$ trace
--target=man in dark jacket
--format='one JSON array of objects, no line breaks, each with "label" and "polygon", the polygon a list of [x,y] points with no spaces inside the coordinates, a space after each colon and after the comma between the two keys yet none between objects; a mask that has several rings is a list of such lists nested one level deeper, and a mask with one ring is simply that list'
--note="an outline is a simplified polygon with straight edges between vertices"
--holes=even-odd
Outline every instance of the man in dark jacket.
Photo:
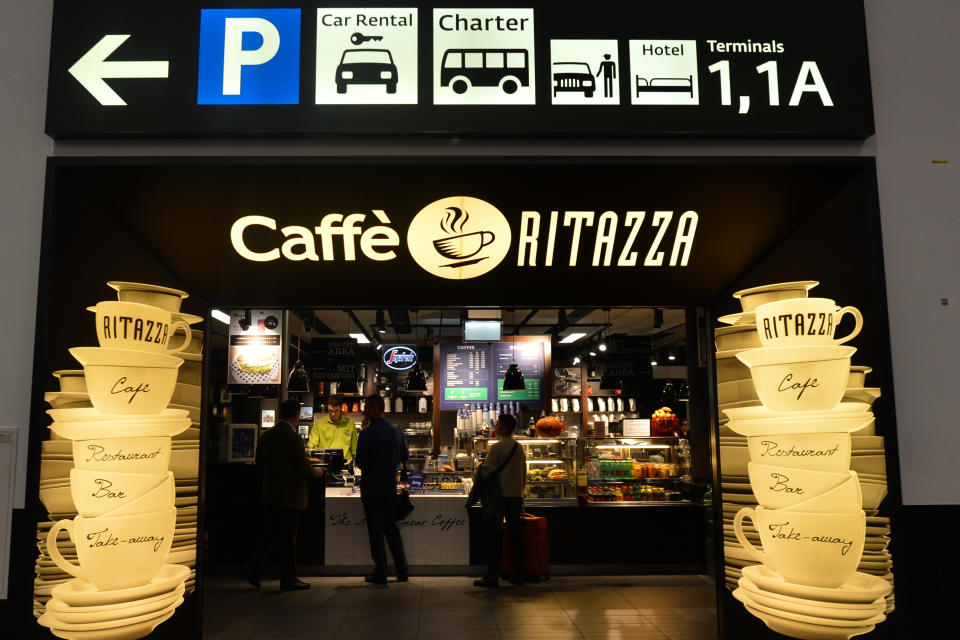
[{"label": "man in dark jacket", "polygon": [[385,535],[393,558],[398,581],[405,582],[408,578],[408,567],[399,530],[396,523],[396,477],[399,464],[408,460],[408,450],[403,435],[398,428],[384,418],[384,400],[379,394],[366,397],[364,415],[370,424],[359,434],[356,461],[361,470],[361,498],[367,525],[371,555],[375,565],[374,572],[365,577],[365,581],[380,584],[386,584],[386,552],[384,542]]},{"label": "man in dark jacket", "polygon": [[310,588],[309,584],[298,579],[295,573],[296,547],[300,514],[308,505],[308,479],[315,477],[317,473],[309,462],[301,439],[294,425],[298,422],[301,403],[295,399],[287,399],[280,404],[279,413],[280,420],[276,426],[264,432],[256,453],[257,465],[261,473],[261,500],[263,507],[262,534],[251,563],[244,571],[245,578],[256,588],[260,587],[259,577],[263,562],[273,543],[277,541],[281,567],[280,590],[297,590]]}]

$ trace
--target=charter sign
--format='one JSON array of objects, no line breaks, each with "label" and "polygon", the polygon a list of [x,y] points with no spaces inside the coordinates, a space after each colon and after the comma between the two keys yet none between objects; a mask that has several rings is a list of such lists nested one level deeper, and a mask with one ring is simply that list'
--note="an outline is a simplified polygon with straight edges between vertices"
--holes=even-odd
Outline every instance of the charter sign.
[{"label": "charter sign", "polygon": [[404,243],[386,211],[377,208],[367,213],[326,213],[310,225],[279,226],[275,218],[253,214],[236,219],[230,230],[230,242],[239,256],[252,262],[293,261],[325,262],[369,260],[383,263],[397,259],[404,245],[411,258],[425,271],[440,278],[460,280],[482,276],[509,259],[519,268],[568,267],[658,268],[687,266],[691,257],[699,216],[694,210],[640,210],[612,211],[523,209],[515,218],[515,225],[496,206],[473,196],[450,196],[430,203],[414,216],[407,229]]}]

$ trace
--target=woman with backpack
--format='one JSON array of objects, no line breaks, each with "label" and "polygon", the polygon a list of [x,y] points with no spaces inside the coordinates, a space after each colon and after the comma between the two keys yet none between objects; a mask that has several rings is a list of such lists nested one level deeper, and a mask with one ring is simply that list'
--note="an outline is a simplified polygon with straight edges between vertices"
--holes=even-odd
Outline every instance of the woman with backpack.
[{"label": "woman with backpack", "polygon": [[502,526],[505,518],[513,549],[514,568],[510,580],[511,584],[520,585],[523,581],[523,558],[522,525],[523,497],[526,480],[526,458],[523,448],[513,438],[517,423],[513,416],[504,413],[498,420],[495,433],[498,441],[489,448],[487,455],[476,475],[482,486],[480,497],[482,505],[482,518],[488,537],[489,568],[485,577],[474,581],[474,586],[488,588],[499,588],[499,572],[502,549]]}]

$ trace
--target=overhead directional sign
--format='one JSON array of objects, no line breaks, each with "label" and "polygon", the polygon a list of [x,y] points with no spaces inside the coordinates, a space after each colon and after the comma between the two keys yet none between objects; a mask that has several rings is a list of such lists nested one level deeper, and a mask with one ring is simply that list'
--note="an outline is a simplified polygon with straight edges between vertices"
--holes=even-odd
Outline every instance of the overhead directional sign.
[{"label": "overhead directional sign", "polygon": [[46,131],[53,137],[398,136],[657,137],[668,136],[865,138],[874,130],[862,0],[827,3],[773,3],[766,0],[688,4],[558,0],[533,0],[508,6],[496,1],[457,7],[444,2],[378,0],[367,8],[340,0],[307,5],[280,1],[182,0],[157,11],[153,5],[122,0],[55,0]]}]

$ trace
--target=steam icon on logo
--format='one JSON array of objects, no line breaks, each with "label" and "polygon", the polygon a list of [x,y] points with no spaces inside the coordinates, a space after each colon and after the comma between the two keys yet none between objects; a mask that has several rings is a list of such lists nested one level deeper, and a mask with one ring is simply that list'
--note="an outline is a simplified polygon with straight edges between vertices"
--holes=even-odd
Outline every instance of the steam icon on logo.
[{"label": "steam icon on logo", "polygon": [[460,267],[478,263],[485,259],[489,256],[474,257],[485,247],[493,243],[496,237],[494,233],[489,231],[478,231],[467,233],[462,233],[464,227],[470,216],[467,211],[458,207],[449,207],[441,218],[440,227],[449,236],[432,241],[436,251],[446,258],[455,261],[448,264],[439,265],[443,267]]}]

